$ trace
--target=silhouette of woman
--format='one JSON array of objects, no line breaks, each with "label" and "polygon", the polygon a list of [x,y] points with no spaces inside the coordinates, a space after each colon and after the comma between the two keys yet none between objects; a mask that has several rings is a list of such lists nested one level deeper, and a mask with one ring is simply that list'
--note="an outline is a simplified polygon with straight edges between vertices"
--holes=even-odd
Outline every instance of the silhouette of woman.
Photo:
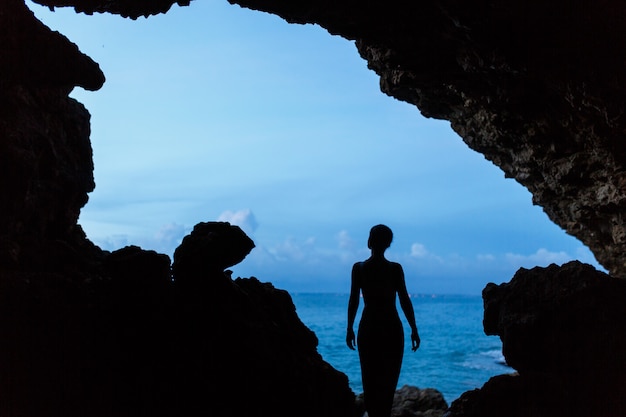
[{"label": "silhouette of woman", "polygon": [[390,246],[393,236],[391,229],[384,225],[377,225],[371,229],[368,244],[372,256],[363,262],[355,263],[352,270],[351,288],[348,309],[348,324],[346,342],[350,349],[355,350],[355,335],[353,329],[361,291],[364,299],[364,308],[358,330],[357,345],[360,359],[365,405],[369,417],[389,417],[401,367],[404,347],[404,339],[403,328],[396,307],[396,294],[398,295],[401,307],[412,330],[411,334],[412,350],[416,351],[421,344],[415,320],[413,307],[407,292],[403,270],[400,264],[388,261],[384,256],[385,250]]}]

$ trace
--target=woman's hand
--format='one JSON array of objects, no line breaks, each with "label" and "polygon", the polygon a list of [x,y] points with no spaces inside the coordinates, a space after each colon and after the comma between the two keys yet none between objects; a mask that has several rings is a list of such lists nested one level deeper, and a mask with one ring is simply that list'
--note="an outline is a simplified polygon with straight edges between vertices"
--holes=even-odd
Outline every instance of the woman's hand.
[{"label": "woman's hand", "polygon": [[348,347],[352,350],[355,350],[356,341],[354,332],[352,328],[349,328],[347,331],[346,339],[346,343]]},{"label": "woman's hand", "polygon": [[411,339],[412,347],[412,351],[416,351],[419,347],[421,342],[417,329],[416,329],[411,332]]}]

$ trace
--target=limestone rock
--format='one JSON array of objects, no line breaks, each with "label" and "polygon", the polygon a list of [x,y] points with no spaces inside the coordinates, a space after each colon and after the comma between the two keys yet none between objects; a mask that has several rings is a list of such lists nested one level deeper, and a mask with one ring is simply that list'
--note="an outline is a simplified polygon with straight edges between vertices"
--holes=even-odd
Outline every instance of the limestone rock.
[{"label": "limestone rock", "polygon": [[484,318],[485,332],[489,335],[499,335],[503,343],[503,353],[508,364],[520,372],[532,371],[568,373],[598,373],[606,378],[612,370],[626,373],[626,336],[621,329],[626,328],[626,304],[620,301],[626,299],[626,282],[620,279],[612,278],[589,265],[574,261],[560,267],[553,264],[546,268],[520,269],[509,283],[498,285],[488,284],[483,293],[485,307]]},{"label": "limestone rock", "polygon": [[[414,386],[405,385],[396,391],[393,402],[391,417],[441,417],[448,408],[448,405],[441,392],[431,388],[421,389]],[[365,409],[363,393],[356,398],[357,408],[364,417],[368,416],[367,412],[363,413]]]},{"label": "limestone rock", "polygon": [[0,247],[7,249],[0,256],[0,267],[5,270],[21,270],[55,272],[80,275],[86,265],[99,256],[99,252],[87,240],[77,221],[81,209],[88,200],[87,194],[94,189],[92,151],[89,139],[90,129],[90,115],[83,105],[67,96],[75,85],[94,90],[100,88],[104,81],[104,76],[95,62],[80,52],[76,46],[58,32],[53,32],[36,19],[21,0],[5,0],[0,7],[0,92]]}]

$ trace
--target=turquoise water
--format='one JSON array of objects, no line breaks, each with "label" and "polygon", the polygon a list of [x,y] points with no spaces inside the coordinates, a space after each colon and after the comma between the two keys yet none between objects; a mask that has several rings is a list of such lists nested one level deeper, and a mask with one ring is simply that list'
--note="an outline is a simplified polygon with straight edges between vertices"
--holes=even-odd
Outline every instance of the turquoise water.
[{"label": "turquoise water", "polygon": [[[485,335],[482,328],[482,300],[480,296],[446,296],[411,296],[421,339],[421,348],[416,352],[411,352],[409,338],[410,330],[400,310],[401,317],[405,326],[405,352],[398,388],[405,384],[425,388],[435,388],[442,392],[449,404],[464,392],[481,386],[492,376],[514,371],[504,364],[499,337]],[[354,393],[362,392],[358,353],[347,348],[345,338],[348,294],[291,294],[300,319],[316,334],[319,340],[318,352],[334,367],[347,375]],[[361,303],[355,326],[356,332],[362,307]]]}]

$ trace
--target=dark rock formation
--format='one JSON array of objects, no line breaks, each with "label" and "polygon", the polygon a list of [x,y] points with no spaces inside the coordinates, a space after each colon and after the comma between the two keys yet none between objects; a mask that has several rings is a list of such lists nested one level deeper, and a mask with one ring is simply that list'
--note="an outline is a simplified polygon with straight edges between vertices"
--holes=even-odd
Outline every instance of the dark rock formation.
[{"label": "dark rock formation", "polygon": [[67,96],[74,86],[97,90],[105,80],[97,64],[79,52],[78,48],[57,32],[52,32],[34,17],[21,0],[6,0],[0,7],[0,42],[3,46],[0,51],[0,206],[0,265],[3,270],[57,271],[69,275],[74,270],[83,271],[90,258],[97,257],[98,252],[86,239],[77,221],[81,207],[88,201],[87,193],[94,189],[92,153],[89,137],[90,131],[89,114],[83,106]]},{"label": "dark rock formation", "polygon": [[518,374],[492,378],[482,389],[466,393],[452,405],[450,417],[457,416],[616,416],[626,415],[626,321],[626,306],[622,301],[626,296],[626,282],[608,276],[585,264],[572,262],[560,267],[553,265],[546,268],[520,269],[510,283],[499,285],[489,284],[483,292],[485,307],[484,326],[486,334],[499,335],[503,343],[503,350],[507,363],[517,370]]},{"label": "dark rock formation", "polygon": [[271,284],[263,284],[254,278],[231,280],[230,273],[222,270],[240,261],[255,245],[238,227],[225,223],[199,223],[175,251],[174,276],[178,297],[174,314],[177,319],[178,335],[176,357],[180,358],[177,382],[184,400],[177,403],[184,415],[195,415],[208,411],[213,415],[243,416],[252,415],[291,416],[296,409],[299,416],[349,416],[354,414],[354,395],[348,386],[347,377],[324,362],[316,350],[318,339],[298,318],[291,298],[287,292],[275,289]]},{"label": "dark rock formation", "polygon": [[[405,385],[397,390],[395,394],[392,408],[391,417],[440,417],[448,410],[448,405],[441,392],[431,388],[422,389],[412,386]],[[366,417],[363,394],[359,394],[356,400],[359,415]]]},{"label": "dark rock formation", "polygon": [[[220,416],[290,416],[333,417],[349,417],[355,414],[354,395],[349,387],[347,377],[327,364],[317,352],[317,337],[299,319],[289,294],[254,278],[231,280],[229,273],[193,260],[194,256],[211,260],[212,265],[231,266],[234,258],[243,258],[254,244],[240,230],[225,223],[204,223],[197,226],[176,253],[183,254],[185,280],[179,282],[176,273],[172,279],[169,257],[132,246],[109,253],[102,253],[92,272],[68,279],[66,274],[45,272],[0,271],[0,416],[78,416],[104,417],[119,416],[193,417],[203,415]],[[207,230],[218,231],[207,246],[205,238]],[[214,248],[223,259],[211,252]]]},{"label": "dark rock formation", "polygon": [[[626,374],[626,332],[626,304],[620,301],[626,299],[626,284],[623,280],[612,278],[588,265],[577,262],[571,262],[560,267],[553,264],[546,268],[520,269],[509,283],[500,285],[490,284],[483,291],[485,307],[484,318],[485,333],[489,335],[499,335],[503,343],[503,353],[508,364],[520,372],[536,371],[588,373],[598,371],[606,377],[611,370]],[[588,355],[594,353],[593,361]]]},{"label": "dark rock formation", "polygon": [[128,17],[135,19],[141,16],[148,17],[148,16],[167,12],[174,3],[180,6],[185,6],[189,5],[191,0],[81,0],[77,1],[67,0],[33,0],[52,9],[56,7],[72,6],[76,12],[82,12],[87,14],[100,13],[109,13],[118,14],[124,17]]},{"label": "dark rock formation", "polygon": [[169,285],[171,281],[170,260],[168,256],[154,251],[146,251],[136,246],[129,246],[113,252],[104,258],[103,267],[107,276],[114,277],[123,283],[120,285],[135,287],[140,290],[144,290],[154,286],[165,286]]},{"label": "dark rock formation", "polygon": [[218,279],[224,275],[223,271],[227,268],[241,262],[255,246],[252,240],[238,227],[225,222],[208,222],[197,224],[191,233],[184,238],[181,244],[175,251],[173,269],[177,282],[182,283],[191,280],[205,280],[209,278]]}]

